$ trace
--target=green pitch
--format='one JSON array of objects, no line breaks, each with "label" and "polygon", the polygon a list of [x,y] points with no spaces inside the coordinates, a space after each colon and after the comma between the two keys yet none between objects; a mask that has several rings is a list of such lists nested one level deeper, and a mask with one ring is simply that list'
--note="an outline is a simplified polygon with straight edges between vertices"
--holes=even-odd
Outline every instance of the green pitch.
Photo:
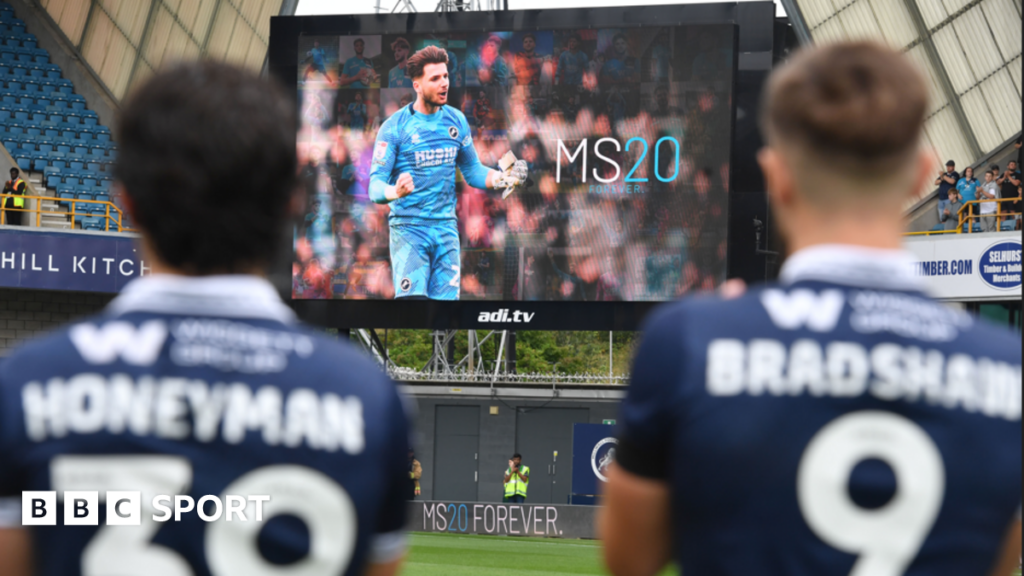
[{"label": "green pitch", "polygon": [[[600,550],[598,541],[485,536],[426,533],[412,533],[410,552],[402,572],[403,576],[543,576],[580,575],[606,575],[600,559]],[[666,570],[659,576],[678,576],[676,570]],[[1015,576],[1022,576],[1019,570]]]},{"label": "green pitch", "polygon": [[[413,533],[411,537],[411,548],[402,575],[407,576],[523,576],[606,575],[601,562],[599,543],[595,541],[443,534]],[[661,576],[673,576],[675,571],[666,570]]]}]

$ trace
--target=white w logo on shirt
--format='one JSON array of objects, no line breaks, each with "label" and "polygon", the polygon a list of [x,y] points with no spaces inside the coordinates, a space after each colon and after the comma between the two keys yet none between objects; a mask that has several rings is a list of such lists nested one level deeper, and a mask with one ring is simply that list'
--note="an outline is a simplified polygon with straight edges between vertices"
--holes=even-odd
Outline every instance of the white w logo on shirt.
[{"label": "white w logo on shirt", "polygon": [[845,303],[843,292],[839,290],[825,290],[819,294],[809,289],[797,289],[787,294],[784,290],[768,289],[761,294],[761,301],[772,320],[778,328],[793,330],[805,327],[816,332],[829,332],[835,328]]},{"label": "white w logo on shirt", "polygon": [[153,364],[160,352],[167,337],[168,332],[166,324],[159,320],[149,320],[137,328],[131,323],[123,321],[110,322],[101,327],[91,324],[79,324],[72,327],[69,332],[70,339],[84,360],[91,364],[110,364],[119,358],[128,364],[140,366]]}]

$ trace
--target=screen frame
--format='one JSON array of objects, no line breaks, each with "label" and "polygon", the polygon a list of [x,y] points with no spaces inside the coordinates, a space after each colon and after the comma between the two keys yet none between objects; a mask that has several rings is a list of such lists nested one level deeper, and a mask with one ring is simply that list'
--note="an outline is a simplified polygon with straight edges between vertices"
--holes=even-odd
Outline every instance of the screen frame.
[{"label": "screen frame", "polygon": [[[730,215],[734,212],[736,161],[736,104],[741,55],[741,23],[750,24],[750,7],[765,4],[774,8],[771,2],[742,4],[729,3],[502,11],[483,11],[283,17],[272,17],[267,69],[297,98],[299,59],[298,49],[300,36],[411,34],[482,32],[494,30],[527,31],[590,28],[656,27],[707,24],[733,24],[734,34],[730,142],[730,183],[727,192]],[[649,311],[666,301],[514,301],[503,300],[415,301],[392,300],[293,299],[288,301],[301,319],[314,324],[338,328],[479,329],[580,330],[636,331]],[[727,225],[728,249],[724,266],[728,277],[745,276],[730,265],[734,250],[738,248],[730,216]],[[287,275],[290,283],[292,245],[282,249],[289,255]]]}]

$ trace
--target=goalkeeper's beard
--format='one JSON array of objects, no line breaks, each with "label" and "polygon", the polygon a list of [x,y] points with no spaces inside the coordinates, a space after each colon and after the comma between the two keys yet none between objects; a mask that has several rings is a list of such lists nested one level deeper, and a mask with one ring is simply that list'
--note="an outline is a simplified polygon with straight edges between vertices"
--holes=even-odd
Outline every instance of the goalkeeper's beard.
[{"label": "goalkeeper's beard", "polygon": [[446,104],[447,99],[446,97],[442,99],[437,93],[430,95],[424,92],[421,96],[423,103],[427,106],[435,108],[439,108]]}]

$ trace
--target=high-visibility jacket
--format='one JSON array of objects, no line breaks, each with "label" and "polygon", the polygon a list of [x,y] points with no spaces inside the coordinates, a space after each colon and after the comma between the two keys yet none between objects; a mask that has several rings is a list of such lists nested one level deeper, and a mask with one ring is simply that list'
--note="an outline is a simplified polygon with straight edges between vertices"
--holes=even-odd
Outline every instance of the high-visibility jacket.
[{"label": "high-visibility jacket", "polygon": [[511,474],[511,468],[506,469],[506,473],[510,475],[509,481],[504,484],[504,495],[506,498],[518,495],[526,498],[529,481],[530,469],[528,466],[520,465],[520,472],[526,477],[525,481],[519,478],[519,474]]},{"label": "high-visibility jacket", "polygon": [[[20,178],[7,182],[4,191],[10,190],[14,194],[24,194],[24,180]],[[12,204],[14,208],[24,208],[24,198],[20,198],[16,196],[12,200]],[[20,185],[21,191],[18,190]]]}]

